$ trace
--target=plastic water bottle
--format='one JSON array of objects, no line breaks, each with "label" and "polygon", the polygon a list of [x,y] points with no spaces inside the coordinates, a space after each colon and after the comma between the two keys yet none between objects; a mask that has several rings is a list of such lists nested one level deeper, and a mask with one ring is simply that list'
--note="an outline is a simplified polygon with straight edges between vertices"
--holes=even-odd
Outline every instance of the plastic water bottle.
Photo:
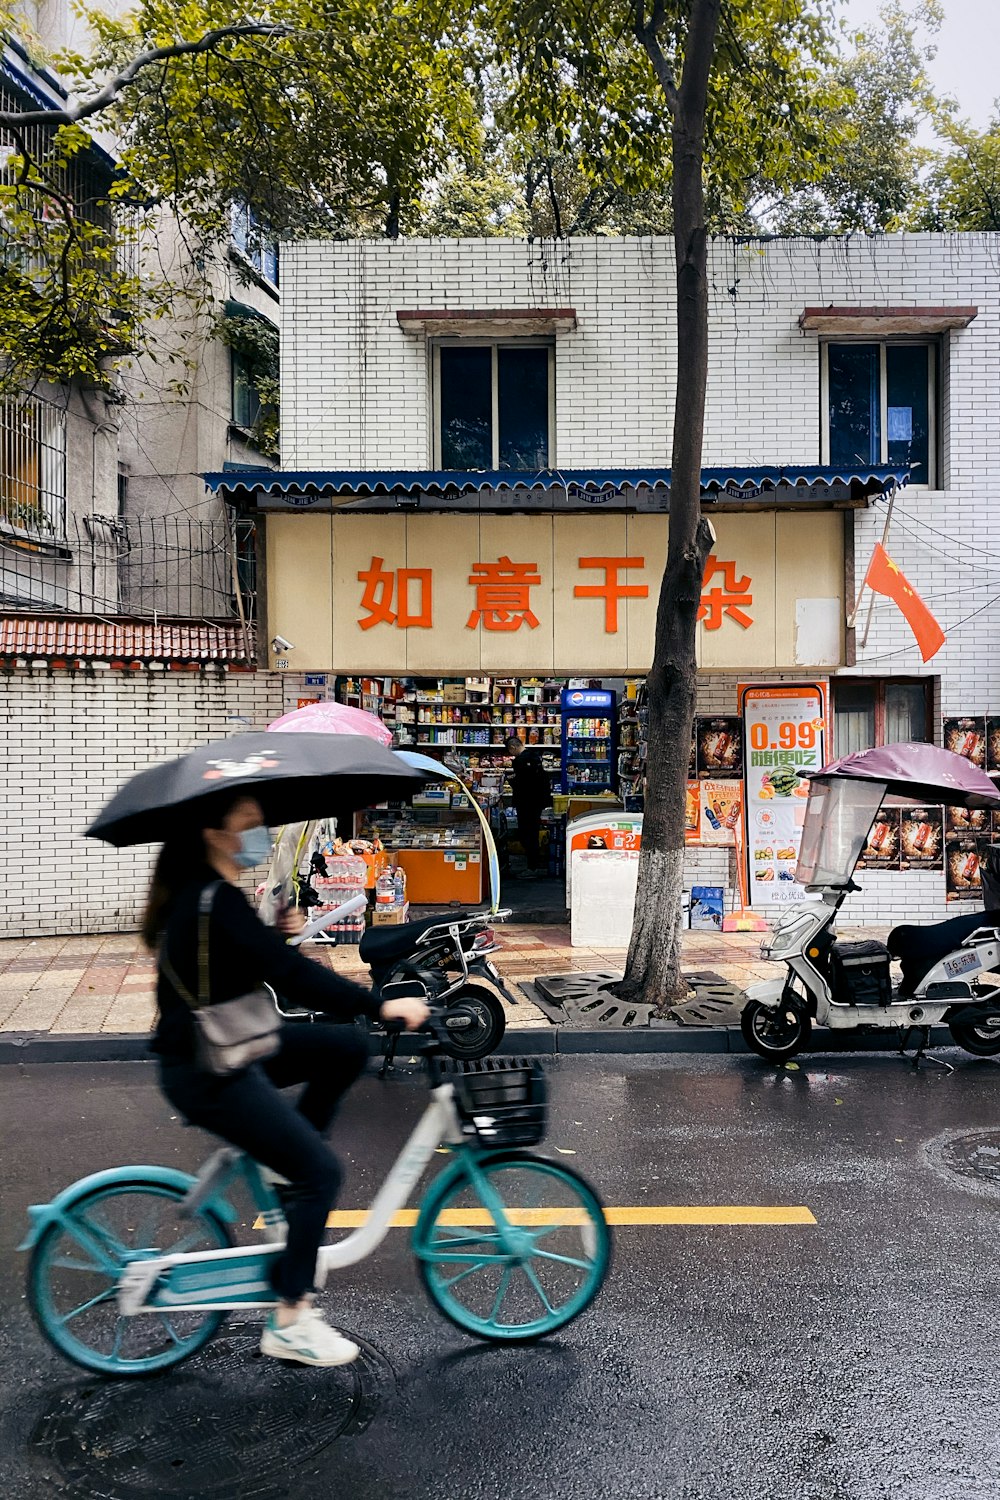
[{"label": "plastic water bottle", "polygon": [[394,903],[398,908],[405,904],[405,893],[406,879],[405,872],[400,866],[396,866],[394,870],[393,881]]},{"label": "plastic water bottle", "polygon": [[391,869],[386,869],[377,876],[375,885],[376,905],[390,907],[396,903],[395,886],[395,879]]}]

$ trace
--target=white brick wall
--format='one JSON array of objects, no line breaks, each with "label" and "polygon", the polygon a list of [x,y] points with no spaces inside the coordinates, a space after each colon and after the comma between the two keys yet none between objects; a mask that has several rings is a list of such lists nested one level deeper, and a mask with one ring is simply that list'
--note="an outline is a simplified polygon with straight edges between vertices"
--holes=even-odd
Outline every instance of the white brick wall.
[{"label": "white brick wall", "polygon": [[[521,240],[308,242],[287,246],[283,260],[283,459],[285,468],[429,468],[431,459],[427,340],[402,333],[395,318],[398,309],[574,305],[578,329],[557,336],[555,458],[562,467],[668,464],[674,377],[672,248],[668,240],[623,238],[530,243]],[[909,489],[901,498],[891,539],[892,553],[949,630],[949,640],[927,671],[941,676],[943,713],[1000,711],[1000,662],[990,640],[1000,588],[1000,537],[993,523],[993,495],[1000,477],[1000,236],[919,234],[836,240],[714,241],[711,248],[711,359],[705,446],[705,465],[820,462],[820,363],[817,337],[797,328],[804,305],[975,304],[981,311],[969,328],[948,334],[944,348],[940,490]],[[925,670],[904,621],[889,600],[876,604],[869,641],[855,671],[918,675]],[[856,564],[861,576],[884,521],[881,504],[857,515]]]},{"label": "white brick wall", "polygon": [[133,771],[244,727],[232,720],[238,715],[260,729],[283,711],[283,692],[296,695],[297,683],[274,673],[235,673],[223,675],[99,673],[93,678],[61,672],[49,676],[22,672],[0,677],[0,777],[5,815],[0,847],[5,875],[0,897],[0,937],[134,930],[145,894],[151,862],[150,849],[119,850],[82,836],[84,828]]}]

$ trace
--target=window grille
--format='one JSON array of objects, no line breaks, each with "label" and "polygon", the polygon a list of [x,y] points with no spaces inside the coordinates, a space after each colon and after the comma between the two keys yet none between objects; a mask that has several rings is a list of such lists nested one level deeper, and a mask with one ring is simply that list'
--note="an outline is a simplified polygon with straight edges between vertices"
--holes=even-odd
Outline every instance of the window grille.
[{"label": "window grille", "polygon": [[0,529],[36,541],[63,543],[66,536],[66,415],[63,409],[39,396],[0,401]]}]

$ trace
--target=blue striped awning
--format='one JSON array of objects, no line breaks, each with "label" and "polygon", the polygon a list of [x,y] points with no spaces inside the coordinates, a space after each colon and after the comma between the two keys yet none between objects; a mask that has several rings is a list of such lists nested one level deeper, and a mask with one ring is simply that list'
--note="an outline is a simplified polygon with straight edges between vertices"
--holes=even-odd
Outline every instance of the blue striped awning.
[{"label": "blue striped awning", "polygon": [[[464,501],[460,508],[502,508],[587,509],[603,505],[613,509],[669,509],[670,468],[649,468],[450,471],[418,470],[228,470],[204,475],[208,488],[230,503],[252,503],[265,510],[393,509],[401,503],[419,506],[424,496],[433,501]],[[702,496],[706,502],[766,505],[863,501],[866,496],[906,483],[909,471],[892,468],[793,465],[735,466],[702,469]],[[479,504],[469,506],[468,497],[478,497]]]}]

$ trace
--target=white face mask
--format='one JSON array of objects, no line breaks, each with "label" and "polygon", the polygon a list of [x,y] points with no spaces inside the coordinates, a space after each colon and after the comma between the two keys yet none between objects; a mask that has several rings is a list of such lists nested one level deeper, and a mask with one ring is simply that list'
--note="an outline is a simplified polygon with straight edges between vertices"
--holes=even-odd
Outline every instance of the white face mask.
[{"label": "white face mask", "polygon": [[261,825],[243,831],[240,835],[240,846],[233,856],[234,862],[242,868],[251,868],[262,863],[270,857],[272,842],[267,828]]}]

